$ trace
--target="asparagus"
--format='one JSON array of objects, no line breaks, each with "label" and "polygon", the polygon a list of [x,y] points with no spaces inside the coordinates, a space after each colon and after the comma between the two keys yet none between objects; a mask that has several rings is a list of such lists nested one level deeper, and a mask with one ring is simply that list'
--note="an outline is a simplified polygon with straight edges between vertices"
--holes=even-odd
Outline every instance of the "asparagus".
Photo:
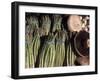
[{"label": "asparagus", "polygon": [[[37,54],[38,51],[40,42],[38,33],[35,33],[35,30],[38,29],[39,26],[38,19],[36,16],[31,16],[25,20],[27,20],[27,24],[29,25],[26,25],[25,32],[25,51],[26,49],[25,54],[25,68],[31,68],[35,67],[36,57],[38,53]],[[35,34],[33,37],[33,32]]]},{"label": "asparagus", "polygon": [[64,61],[65,55],[65,31],[59,31],[57,32],[56,41],[56,47],[55,45],[56,49],[56,55],[55,58],[56,56],[55,61],[55,66],[62,66]]},{"label": "asparagus", "polygon": [[39,67],[53,67],[54,66],[55,52],[55,38],[56,34],[55,36],[52,34],[50,34],[47,39],[46,39],[44,44],[40,53],[40,58]]},{"label": "asparagus", "polygon": [[30,17],[25,20],[27,20],[27,24],[34,30],[34,29],[39,27],[39,25],[38,18],[35,16],[30,16]]},{"label": "asparagus", "polygon": [[33,49],[32,51],[33,47],[32,49],[33,43],[33,35],[32,37],[33,30],[29,27],[31,26],[26,26],[25,39],[25,51],[26,49],[25,54],[25,68],[30,68],[34,67],[34,63],[33,54]]},{"label": "asparagus", "polygon": [[69,32],[68,39],[65,41],[67,41],[66,48],[66,53],[65,51],[66,55],[66,62],[67,64],[65,65],[69,66],[73,66],[76,59],[76,57],[75,53],[72,48],[72,43],[71,39],[73,35],[72,32]]},{"label": "asparagus", "polygon": [[34,64],[36,64],[36,60],[38,55],[38,53],[40,46],[40,36],[38,31],[40,30],[38,29],[37,28],[34,32],[33,43],[33,52],[34,60]]},{"label": "asparagus", "polygon": [[44,31],[44,35],[48,35],[49,31],[50,31],[51,21],[49,15],[44,15],[43,17],[42,15],[41,22],[42,23],[41,27]]},{"label": "asparagus", "polygon": [[62,18],[60,15],[53,15],[53,21],[54,21],[53,25],[52,32],[55,32],[57,30],[61,30],[61,26]]}]

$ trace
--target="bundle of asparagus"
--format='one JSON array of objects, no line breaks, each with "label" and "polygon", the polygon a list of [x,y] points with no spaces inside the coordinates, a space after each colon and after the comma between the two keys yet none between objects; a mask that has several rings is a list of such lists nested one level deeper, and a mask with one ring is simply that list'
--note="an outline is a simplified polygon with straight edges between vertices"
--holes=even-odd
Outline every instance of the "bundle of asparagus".
[{"label": "bundle of asparagus", "polygon": [[33,52],[34,60],[34,64],[36,64],[36,61],[38,54],[40,46],[40,38],[39,27],[37,30],[36,28],[34,32],[33,43]]},{"label": "bundle of asparagus", "polygon": [[46,40],[45,41],[45,42],[41,50],[40,54],[40,58],[39,67],[53,67],[54,66],[55,52],[55,39],[56,35],[50,34],[49,34]]},{"label": "bundle of asparagus", "polygon": [[58,30],[61,30],[61,25],[62,19],[61,15],[53,15],[53,25],[52,32],[54,32]]},{"label": "bundle of asparagus", "polygon": [[31,27],[30,26],[26,26],[25,40],[25,68],[30,68],[34,67],[34,60],[33,56],[34,58],[33,53],[33,49],[32,51],[33,47],[33,36],[32,35],[33,31]]},{"label": "bundle of asparagus", "polygon": [[65,57],[65,38],[66,34],[65,31],[59,31],[57,32],[56,41],[56,53],[55,58],[56,56],[55,61],[55,66],[63,66],[63,64]]},{"label": "bundle of asparagus", "polygon": [[[27,21],[28,25],[26,26],[25,33],[25,51],[26,49],[25,54],[25,68],[31,68],[35,67],[36,57],[37,56],[40,43],[39,35],[37,30],[35,29],[38,29],[39,25],[38,22],[38,18],[34,16],[27,19]],[[34,37],[33,35],[34,32]]]},{"label": "bundle of asparagus", "polygon": [[72,46],[73,40],[73,35],[76,33],[70,32],[69,31],[67,37],[66,42],[67,40],[66,45],[66,61],[67,65],[66,63],[67,66],[71,66],[75,65],[76,55],[74,51],[73,50],[73,44]]},{"label": "bundle of asparagus", "polygon": [[42,23],[41,27],[44,31],[44,35],[48,35],[49,31],[50,31],[51,21],[49,15],[44,15],[43,17],[42,15],[41,22]]}]

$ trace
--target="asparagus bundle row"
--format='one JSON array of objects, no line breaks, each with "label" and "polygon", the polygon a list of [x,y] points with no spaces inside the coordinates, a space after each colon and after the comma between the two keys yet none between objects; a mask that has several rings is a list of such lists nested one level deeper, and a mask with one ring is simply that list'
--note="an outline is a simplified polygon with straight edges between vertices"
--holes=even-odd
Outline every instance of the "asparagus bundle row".
[{"label": "asparagus bundle row", "polygon": [[52,34],[50,34],[44,44],[40,54],[40,58],[39,67],[53,67],[54,66],[55,52],[55,42],[54,44],[55,40],[55,36]]}]

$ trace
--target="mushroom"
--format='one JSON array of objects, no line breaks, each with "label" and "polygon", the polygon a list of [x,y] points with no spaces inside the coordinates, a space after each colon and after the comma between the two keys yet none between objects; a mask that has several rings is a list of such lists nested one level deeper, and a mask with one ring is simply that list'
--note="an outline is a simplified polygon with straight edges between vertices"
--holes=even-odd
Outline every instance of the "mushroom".
[{"label": "mushroom", "polygon": [[76,51],[79,56],[84,57],[84,56],[87,57],[89,56],[90,42],[89,33],[83,30],[84,31],[79,31],[81,32],[77,33],[74,39],[74,46]]},{"label": "mushroom", "polygon": [[80,32],[78,31],[82,30],[82,24],[80,16],[76,15],[71,15],[71,17],[70,15],[67,23],[68,24],[68,28],[71,32],[75,31]]}]

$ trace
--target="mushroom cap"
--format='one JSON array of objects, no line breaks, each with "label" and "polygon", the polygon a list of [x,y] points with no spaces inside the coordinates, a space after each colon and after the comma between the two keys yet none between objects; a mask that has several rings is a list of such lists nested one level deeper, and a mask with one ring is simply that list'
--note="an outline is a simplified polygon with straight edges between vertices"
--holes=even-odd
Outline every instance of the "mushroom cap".
[{"label": "mushroom cap", "polygon": [[82,24],[80,16],[76,15],[71,15],[68,20],[67,25],[68,23],[68,28],[71,32],[75,31],[80,32],[78,31],[82,30]]},{"label": "mushroom cap", "polygon": [[90,44],[89,37],[89,33],[85,31],[79,31],[81,32],[77,33],[74,39],[74,43],[75,49],[78,55],[82,57],[85,57],[83,56],[88,57],[89,55],[89,49],[90,47],[89,42]]}]

